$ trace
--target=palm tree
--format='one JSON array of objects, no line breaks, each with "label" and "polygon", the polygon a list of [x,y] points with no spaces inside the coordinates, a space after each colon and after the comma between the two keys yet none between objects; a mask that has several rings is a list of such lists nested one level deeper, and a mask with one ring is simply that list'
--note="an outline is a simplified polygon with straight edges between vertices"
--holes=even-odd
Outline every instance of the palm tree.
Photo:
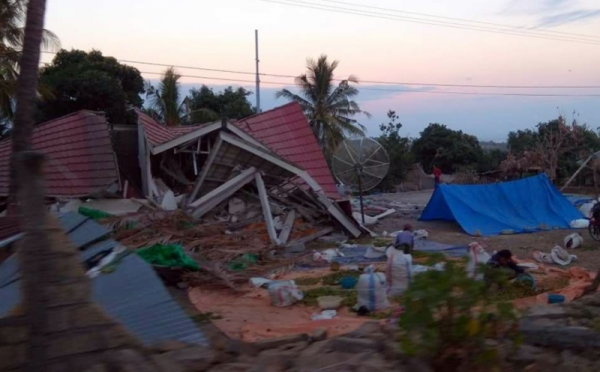
[{"label": "palm tree", "polygon": [[12,136],[13,146],[13,155],[11,165],[20,160],[16,167],[19,187],[18,194],[22,213],[20,222],[26,234],[21,242],[19,251],[21,268],[23,272],[24,307],[30,328],[30,339],[28,361],[28,370],[43,370],[44,345],[43,340],[48,313],[43,305],[45,295],[39,274],[42,270],[42,257],[47,257],[50,249],[48,238],[44,231],[44,217],[46,213],[44,205],[44,192],[40,182],[40,157],[32,157],[30,151],[34,120],[34,111],[36,100],[37,77],[40,57],[40,45],[42,41],[46,0],[29,0],[22,55],[20,61],[21,70],[18,79],[16,98],[15,128]]},{"label": "palm tree", "polygon": [[369,113],[362,111],[359,106],[352,98],[358,95],[358,90],[349,83],[358,83],[357,78],[351,75],[346,80],[342,80],[338,85],[334,87],[334,70],[338,67],[339,61],[328,62],[326,55],[321,55],[317,61],[311,59],[307,60],[307,73],[296,77],[295,81],[302,94],[297,96],[286,88],[276,93],[277,98],[283,97],[299,103],[308,119],[311,127],[321,146],[328,156],[342,140],[348,136],[364,136],[365,127],[352,117],[361,114],[371,117]]},{"label": "palm tree", "polygon": [[[14,117],[14,97],[16,93],[16,82],[19,70],[18,63],[21,56],[21,50],[23,46],[24,36],[24,30],[23,26],[25,17],[26,0],[0,0],[0,121],[4,122],[6,121],[10,122]],[[42,39],[41,44],[44,49],[50,49],[54,50],[60,48],[60,43],[58,37],[53,33],[47,30],[42,30]]]},{"label": "palm tree", "polygon": [[186,110],[187,99],[181,100],[180,84],[179,81],[182,75],[177,74],[174,68],[170,67],[165,72],[159,84],[158,90],[149,83],[146,90],[146,96],[150,98],[150,107],[145,110],[151,117],[163,121],[168,126],[176,126],[184,123],[187,115]]}]

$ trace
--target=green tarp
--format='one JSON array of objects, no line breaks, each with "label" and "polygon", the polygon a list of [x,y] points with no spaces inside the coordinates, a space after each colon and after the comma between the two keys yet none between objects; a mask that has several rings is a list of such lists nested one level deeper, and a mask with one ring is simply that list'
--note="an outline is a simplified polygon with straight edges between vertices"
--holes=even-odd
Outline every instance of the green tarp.
[{"label": "green tarp", "polygon": [[156,244],[155,245],[137,250],[137,254],[150,264],[169,267],[180,267],[193,270],[200,270],[200,268],[196,262],[190,257],[185,254],[182,246],[173,244],[168,245]]}]

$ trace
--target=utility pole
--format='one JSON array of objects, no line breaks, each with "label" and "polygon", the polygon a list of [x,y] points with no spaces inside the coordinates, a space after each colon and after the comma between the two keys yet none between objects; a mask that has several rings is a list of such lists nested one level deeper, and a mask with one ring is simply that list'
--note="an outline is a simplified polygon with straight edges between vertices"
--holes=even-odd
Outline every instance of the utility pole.
[{"label": "utility pole", "polygon": [[255,41],[256,63],[256,105],[257,113],[261,113],[260,100],[260,88],[259,67],[259,62],[258,41],[258,30],[255,30]]}]

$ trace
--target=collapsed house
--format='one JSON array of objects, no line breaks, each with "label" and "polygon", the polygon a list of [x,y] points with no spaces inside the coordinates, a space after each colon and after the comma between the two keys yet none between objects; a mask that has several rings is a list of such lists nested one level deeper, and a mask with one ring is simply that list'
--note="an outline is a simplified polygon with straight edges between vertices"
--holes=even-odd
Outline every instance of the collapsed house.
[{"label": "collapsed house", "polygon": [[[351,215],[350,203],[341,200],[325,158],[298,103],[290,104],[237,121],[226,120],[198,125],[166,127],[139,110],[134,110],[138,117],[137,126],[108,123],[102,113],[82,111],[38,125],[33,132],[32,148],[48,155],[45,173],[48,197],[60,200],[89,197],[99,198],[108,197],[140,198],[149,200],[153,206],[168,210],[184,209],[198,221],[237,193],[243,192],[255,196],[260,202],[263,217],[272,245],[285,245],[296,213],[307,221],[317,224],[329,219],[355,238],[363,232]],[[0,142],[0,197],[6,197],[8,193],[11,146],[9,138]],[[275,205],[284,205],[289,211],[284,220],[286,225],[277,232],[271,209]]]}]

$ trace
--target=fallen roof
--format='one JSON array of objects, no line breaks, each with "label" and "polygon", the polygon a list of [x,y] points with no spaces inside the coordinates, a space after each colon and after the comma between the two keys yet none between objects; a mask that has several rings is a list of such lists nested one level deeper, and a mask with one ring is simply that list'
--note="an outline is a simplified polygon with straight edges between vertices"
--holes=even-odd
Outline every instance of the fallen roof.
[{"label": "fallen roof", "polygon": [[281,157],[305,170],[321,187],[327,196],[333,199],[341,199],[336,184],[322,151],[299,104],[293,102],[282,106],[238,121],[233,124],[252,136]]},{"label": "fallen roof", "polygon": [[[92,291],[93,298],[107,314],[120,323],[130,332],[148,346],[164,341],[175,340],[202,345],[207,345],[207,340],[199,328],[172,298],[151,266],[144,261],[136,254],[132,253],[123,258],[118,264],[115,271],[109,274],[101,274],[92,280]],[[0,267],[0,318],[9,314],[19,303],[22,297],[19,280],[21,276],[17,256],[12,254]],[[73,212],[60,215],[59,221],[75,248],[85,246],[110,232],[109,230],[90,219]],[[84,261],[105,250],[116,247],[118,243],[111,239],[98,242],[81,251],[80,258]],[[89,236],[87,240],[82,240],[82,233]]]},{"label": "fallen roof", "polygon": [[500,234],[507,230],[513,233],[522,233],[549,230],[559,228],[566,229],[570,228],[570,222],[577,219],[584,218],[582,214],[554,187],[546,176],[544,174],[515,181],[483,185],[440,185],[434,192],[429,202],[423,211],[420,220],[425,221],[437,220],[456,221],[468,234],[478,236],[487,236]]},{"label": "fallen roof", "polygon": [[[48,158],[45,167],[45,175],[46,195],[53,197],[78,197],[87,196],[104,189],[119,180],[116,157],[113,151],[108,125],[104,115],[86,111],[77,112],[39,125],[34,128],[32,140],[32,149],[46,154]],[[9,186],[10,160],[12,152],[10,137],[0,141],[0,196],[7,196]]]},{"label": "fallen roof", "polygon": [[[313,190],[318,200],[331,215],[355,237],[360,236],[361,232],[352,220],[347,217],[340,208],[328,199],[320,185],[311,177],[309,173],[270,151],[256,146],[230,134],[221,131],[218,137],[216,143],[203,167],[189,196],[189,206],[196,207],[206,201],[207,196],[206,192],[210,190],[219,190],[210,185],[207,189],[206,183],[210,180],[208,176],[216,177],[213,181],[217,184],[231,179],[236,169],[249,167],[257,171],[265,173],[266,184],[270,187],[276,186],[286,182],[286,178],[296,178],[304,182],[309,188]],[[249,179],[239,181],[242,182],[235,187],[242,187]],[[201,195],[201,199],[195,200],[197,195]],[[226,187],[225,183],[220,187]]]},{"label": "fallen roof", "polygon": [[229,130],[246,141],[251,143],[256,146],[265,147],[265,146],[234,125],[228,125],[230,122],[223,123],[220,121],[208,123],[182,126],[167,127],[141,111],[136,109],[138,117],[138,122],[143,128],[147,141],[150,145],[150,152],[155,155],[178,146],[190,143],[205,135],[221,129]]}]

